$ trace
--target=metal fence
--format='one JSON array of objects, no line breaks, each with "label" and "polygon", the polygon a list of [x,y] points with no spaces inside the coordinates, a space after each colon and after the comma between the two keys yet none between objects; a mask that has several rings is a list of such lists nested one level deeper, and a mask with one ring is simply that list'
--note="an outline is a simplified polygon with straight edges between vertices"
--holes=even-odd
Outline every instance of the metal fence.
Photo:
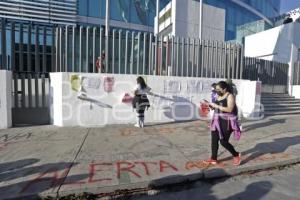
[{"label": "metal fence", "polygon": [[294,65],[293,80],[293,85],[300,85],[300,62],[295,62]]},{"label": "metal fence", "polygon": [[50,26],[44,26],[36,25],[28,23],[23,23],[11,21],[2,18],[0,28],[0,48],[1,46],[0,55],[0,68],[14,71],[39,72],[52,72],[52,64],[54,63],[55,53],[55,43],[54,45],[55,28]]},{"label": "metal fence", "polygon": [[104,29],[100,27],[57,27],[55,32],[56,56],[56,61],[54,65],[54,71],[89,72],[97,72],[96,63],[96,59],[101,56],[106,58],[101,60],[104,73],[131,74],[156,75],[171,75],[176,76],[199,77],[230,78],[241,78],[243,61],[243,51],[242,46],[236,44],[232,44],[214,41],[209,41],[196,39],[161,36],[157,37],[150,33],[124,31],[113,29],[108,37],[104,37]]},{"label": "metal fence", "polygon": [[242,77],[243,79],[254,80],[259,80],[263,83],[261,84],[272,85],[287,85],[288,75],[288,71],[289,65],[287,64],[277,62],[273,61],[269,61],[255,58],[245,57],[244,62],[244,68]]},{"label": "metal fence", "polygon": [[137,32],[122,30],[112,29],[108,37],[105,36],[103,27],[63,26],[55,27],[21,23],[7,20],[1,18],[0,35],[1,39],[0,60],[0,68],[7,69],[17,72],[81,72],[98,73],[96,62],[99,56],[101,58],[100,63],[104,73],[151,75],[170,75],[175,76],[240,79],[260,80],[265,84],[286,84],[287,80],[287,72],[288,68],[286,64],[262,60],[254,58],[244,58],[243,46],[236,44],[187,38],[172,37],[164,36],[155,36],[151,33]]}]

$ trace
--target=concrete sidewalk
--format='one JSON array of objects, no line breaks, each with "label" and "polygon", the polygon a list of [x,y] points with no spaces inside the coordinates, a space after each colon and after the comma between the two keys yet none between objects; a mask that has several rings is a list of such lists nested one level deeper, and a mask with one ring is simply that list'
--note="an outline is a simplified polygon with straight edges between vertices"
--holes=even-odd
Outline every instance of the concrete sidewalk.
[{"label": "concrete sidewalk", "polygon": [[223,176],[227,174],[233,175],[245,172],[300,162],[300,116],[287,118],[281,117],[266,118],[260,121],[243,123],[244,132],[240,141],[235,141],[232,136],[232,142],[243,155],[243,162],[241,166],[237,167],[232,166],[232,159],[227,151],[220,146],[219,153],[219,158],[221,162],[218,166],[205,166],[202,161],[210,157],[210,134],[206,122],[199,121],[193,122],[156,125],[150,125],[142,129],[136,128],[131,125],[117,125],[100,128],[60,128],[52,126],[44,126],[20,128],[14,128],[0,131],[0,199],[27,196],[34,197],[52,195],[65,195],[71,193],[87,192],[104,193],[123,189],[144,188],[185,181]]}]

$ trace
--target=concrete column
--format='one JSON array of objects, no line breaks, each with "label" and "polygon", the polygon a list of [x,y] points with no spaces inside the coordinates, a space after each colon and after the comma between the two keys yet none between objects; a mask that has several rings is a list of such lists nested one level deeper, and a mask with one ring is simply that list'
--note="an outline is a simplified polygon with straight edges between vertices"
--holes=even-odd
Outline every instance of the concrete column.
[{"label": "concrete column", "polygon": [[12,75],[11,71],[1,70],[0,71],[0,117],[0,129],[4,129],[8,128],[12,126]]}]

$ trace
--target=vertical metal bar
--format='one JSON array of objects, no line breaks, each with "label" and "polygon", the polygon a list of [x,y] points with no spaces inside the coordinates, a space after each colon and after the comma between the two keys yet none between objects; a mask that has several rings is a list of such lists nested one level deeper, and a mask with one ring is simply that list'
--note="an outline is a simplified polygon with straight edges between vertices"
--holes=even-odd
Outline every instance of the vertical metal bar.
[{"label": "vertical metal bar", "polygon": [[161,41],[160,46],[160,58],[159,67],[160,71],[159,69],[159,75],[162,76],[163,64],[163,47],[164,43],[163,39],[164,39],[162,35],[160,38],[160,43]]},{"label": "vertical metal bar", "polygon": [[195,39],[192,39],[192,57],[191,55],[192,59],[191,57],[192,61],[192,77],[194,77],[194,68],[195,54]]},{"label": "vertical metal bar", "polygon": [[222,52],[223,56],[222,61],[222,72],[223,76],[221,77],[226,78],[226,68],[227,64],[226,66],[227,60],[227,54],[226,43],[223,42],[222,45]]},{"label": "vertical metal bar", "polygon": [[153,75],[157,75],[158,73],[158,35],[156,35],[155,38],[155,44],[154,59],[154,71]]},{"label": "vertical metal bar", "polygon": [[201,75],[199,76],[203,77],[204,75],[204,53],[205,47],[204,49],[205,41],[203,40],[201,40]]},{"label": "vertical metal bar", "polygon": [[[108,71],[109,69],[109,55],[110,57],[109,52],[109,36],[110,36],[107,24],[106,23],[105,40],[105,73],[106,73],[110,72]],[[107,0],[106,2],[108,2]]]},{"label": "vertical metal bar", "polygon": [[208,77],[213,78],[213,50],[214,46],[213,48],[213,42],[211,41],[209,41],[209,62],[210,76]]},{"label": "vertical metal bar", "polygon": [[7,68],[6,55],[6,19],[2,18],[1,23],[1,43],[2,47],[1,45],[2,53],[2,66],[0,66],[1,67],[3,68],[1,69],[9,69]]},{"label": "vertical metal bar", "polygon": [[93,27],[93,46],[92,61],[92,69],[93,67],[92,72],[95,73],[95,69],[96,65],[95,67],[96,57],[96,27]]},{"label": "vertical metal bar", "polygon": [[21,75],[21,107],[24,108],[25,108],[25,75],[23,72]]},{"label": "vertical metal bar", "polygon": [[66,25],[65,30],[65,72],[68,72],[68,25]]},{"label": "vertical metal bar", "polygon": [[189,69],[190,65],[189,67],[190,55],[190,38],[187,38],[187,42],[186,51],[187,51],[186,62],[187,69],[186,70],[186,76],[189,77]]},{"label": "vertical metal bar", "polygon": [[182,40],[181,46],[182,48],[181,47],[182,53],[181,68],[181,76],[184,76],[184,72],[183,74],[184,70],[184,54],[185,44],[185,40],[183,37]]},{"label": "vertical metal bar", "polygon": [[217,78],[217,46],[216,41],[213,41],[213,48],[212,53],[213,51],[212,56],[212,60],[213,76],[215,78]]},{"label": "vertical metal bar", "polygon": [[[42,71],[45,72],[46,72],[47,68],[46,70],[46,63],[47,65],[46,58],[46,53],[47,37],[47,30],[45,26],[43,29],[43,53],[42,58],[43,62]],[[67,62],[66,65],[67,67]]]},{"label": "vertical metal bar", "polygon": [[173,35],[171,39],[172,40],[171,51],[171,62],[172,76],[176,74],[174,72],[175,70],[174,62],[175,60],[175,55],[174,57],[175,53],[175,39]]},{"label": "vertical metal bar", "polygon": [[227,72],[227,78],[230,79],[230,75],[231,61],[231,53],[230,44],[227,45],[228,51],[228,60],[227,65],[228,63]]},{"label": "vertical metal bar", "polygon": [[77,27],[73,26],[72,29],[72,49],[71,47],[72,51],[72,72],[75,72],[75,28]]},{"label": "vertical metal bar", "polygon": [[[10,60],[11,58],[10,65],[11,63],[10,69],[13,69],[11,70],[16,71],[15,60],[15,24],[13,21],[11,24],[11,56]],[[20,29],[20,33],[21,35],[21,31]],[[8,68],[9,70],[9,65]]]},{"label": "vertical metal bar", "polygon": [[103,39],[103,28],[100,27],[100,31],[99,38],[100,36],[99,41],[99,56],[101,59],[102,53],[103,49],[102,51]]},{"label": "vertical metal bar", "polygon": [[166,46],[166,54],[165,69],[165,75],[168,75],[168,71],[169,59],[169,38],[170,37],[166,36],[166,44],[165,42]]},{"label": "vertical metal bar", "polygon": [[179,44],[180,40],[179,42],[179,37],[176,37],[176,76],[178,76],[179,72]]},{"label": "vertical metal bar", "polygon": [[298,62],[298,66],[297,79],[297,85],[300,85],[300,62]]},{"label": "vertical metal bar", "polygon": [[55,52],[56,56],[55,65],[55,72],[56,72],[60,71],[58,70],[59,66],[58,67],[59,63],[59,28],[57,27],[55,31],[56,31],[55,44],[56,49]]},{"label": "vertical metal bar", "polygon": [[40,66],[39,51],[39,28],[37,25],[35,28],[35,72],[40,72]]},{"label": "vertical metal bar", "polygon": [[232,45],[231,49],[232,47],[232,75],[231,76],[233,80],[235,73],[235,58],[234,60],[235,56],[235,52],[236,50],[235,45]]},{"label": "vertical metal bar", "polygon": [[82,72],[82,31],[83,27],[81,26],[80,25],[79,34],[79,72]]},{"label": "vertical metal bar", "polygon": [[30,109],[32,106],[32,77],[31,73],[28,73],[28,105]]},{"label": "vertical metal bar", "polygon": [[142,60],[143,64],[143,73],[142,71],[143,75],[145,75],[146,61],[146,47],[147,33],[144,33],[143,38],[143,62]]},{"label": "vertical metal bar", "polygon": [[23,69],[24,67],[24,37],[23,32],[24,34],[24,28],[22,22],[20,25],[20,38],[19,53],[19,70],[21,71],[25,70]]},{"label": "vertical metal bar", "polygon": [[216,71],[217,69],[216,74],[217,72],[216,77],[219,78],[220,78],[220,59],[221,61],[220,57],[221,59],[220,55],[219,42],[218,40],[216,43]]},{"label": "vertical metal bar", "polygon": [[131,46],[131,61],[130,70],[130,74],[133,74],[133,70],[134,60],[134,48],[135,36],[135,32],[132,32],[132,36],[131,39],[132,37]]},{"label": "vertical metal bar", "polygon": [[63,70],[63,64],[62,60],[63,62],[63,57],[62,44],[63,40],[62,35],[62,33],[63,35],[62,30],[63,32],[62,27],[59,27],[59,71],[62,72]]},{"label": "vertical metal bar", "polygon": [[116,31],[117,30],[113,29],[112,42],[112,72],[114,75],[115,71],[115,51],[116,47],[115,49],[115,43]]},{"label": "vertical metal bar", "polygon": [[240,71],[240,79],[243,79],[243,75],[244,65],[245,60],[244,62],[244,47],[242,44],[241,48],[240,59],[240,66],[241,64]]},{"label": "vertical metal bar", "polygon": [[[56,58],[55,54],[56,54],[55,50],[56,46],[55,47],[56,41],[55,43],[56,39],[55,29],[56,30],[53,26],[52,28],[51,31],[51,37],[52,35],[51,40],[51,72],[55,72],[56,65],[56,61],[55,58]],[[28,47],[29,45],[29,39],[28,41]],[[28,55],[28,59],[29,60],[29,57]],[[29,68],[29,66],[28,64],[28,68]],[[29,51],[28,54],[29,55]],[[30,62],[28,61],[28,63]]]},{"label": "vertical metal bar", "polygon": [[148,42],[149,46],[149,63],[148,70],[149,70],[148,74],[151,75],[152,61],[153,61],[152,58],[153,55],[152,50],[153,52],[152,45],[152,33],[150,33],[149,36],[149,44]]},{"label": "vertical metal bar", "polygon": [[125,46],[125,74],[127,74],[128,62],[128,45],[129,31],[126,31]]},{"label": "vertical metal bar", "polygon": [[19,107],[19,103],[18,99],[19,101],[18,94],[18,74],[16,73],[13,74],[14,86],[14,105],[15,103],[14,107],[17,108]]},{"label": "vertical metal bar", "polygon": [[121,49],[122,47],[122,30],[119,30],[119,46],[118,44],[119,49],[118,54],[119,57],[118,62],[119,60],[118,67],[118,71],[120,75],[121,71],[121,67],[122,53]]},{"label": "vertical metal bar", "polygon": [[43,74],[45,73],[41,74],[42,88],[42,107],[46,107],[46,103],[45,98],[46,100],[45,87],[45,74]]},{"label": "vertical metal bar", "polygon": [[36,73],[35,76],[35,106],[36,108],[39,107],[39,86],[38,82],[39,74]]},{"label": "vertical metal bar", "polygon": [[239,79],[239,75],[240,67],[239,62],[240,62],[239,58],[240,50],[240,46],[237,46],[236,51],[236,76],[235,74],[236,77],[234,78]]},{"label": "vertical metal bar", "polygon": [[[27,36],[27,42],[28,40],[27,49],[27,69],[30,73],[32,69],[31,64],[31,32],[32,28],[31,25],[28,25],[27,28],[28,33]],[[54,42],[55,36],[55,30],[56,29],[52,28],[52,45],[51,49],[52,63],[52,69],[54,72],[55,64],[55,60],[54,56],[55,57],[54,53],[55,49],[54,50],[55,46],[54,44],[55,40]]]},{"label": "vertical metal bar", "polygon": [[86,67],[85,65],[86,69],[87,74],[89,71],[89,33],[90,27],[87,27],[86,30]]},{"label": "vertical metal bar", "polygon": [[209,75],[208,76],[209,62],[209,41],[206,40],[205,43],[205,50],[206,48],[205,53],[205,66],[204,64],[205,68],[205,75],[206,79]]},{"label": "vertical metal bar", "polygon": [[138,41],[137,56],[137,74],[140,74],[140,46],[141,36],[141,32],[138,32]]},{"label": "vertical metal bar", "polygon": [[199,39],[196,41],[198,42],[197,47],[197,55],[196,53],[197,57],[197,63],[196,68],[197,66],[196,73],[196,77],[199,77],[199,67],[200,63],[199,65],[200,61],[200,50],[201,40]]}]

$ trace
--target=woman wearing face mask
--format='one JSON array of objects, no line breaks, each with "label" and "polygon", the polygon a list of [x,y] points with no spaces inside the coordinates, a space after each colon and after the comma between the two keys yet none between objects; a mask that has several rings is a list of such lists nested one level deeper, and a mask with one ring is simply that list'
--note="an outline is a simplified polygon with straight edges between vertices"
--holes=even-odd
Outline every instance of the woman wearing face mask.
[{"label": "woman wearing face mask", "polygon": [[203,162],[209,164],[217,164],[217,159],[219,144],[220,140],[221,145],[231,153],[233,157],[233,165],[238,166],[241,162],[241,153],[237,152],[233,146],[228,142],[232,132],[234,132],[235,138],[239,139],[241,133],[238,125],[237,118],[237,107],[235,102],[235,98],[231,92],[229,85],[224,81],[220,81],[216,86],[216,90],[218,97],[215,103],[209,103],[210,107],[214,108],[214,114],[211,125],[211,133],[212,141],[211,145],[212,153],[211,158]]}]

